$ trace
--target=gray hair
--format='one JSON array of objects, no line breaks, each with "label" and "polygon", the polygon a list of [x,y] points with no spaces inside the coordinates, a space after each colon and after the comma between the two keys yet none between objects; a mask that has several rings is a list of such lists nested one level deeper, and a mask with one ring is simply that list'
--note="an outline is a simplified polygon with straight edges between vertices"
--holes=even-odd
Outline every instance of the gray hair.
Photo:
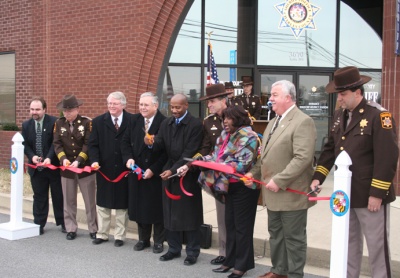
[{"label": "gray hair", "polygon": [[123,106],[126,106],[127,100],[126,102],[126,98],[124,94],[125,93],[119,92],[121,91],[117,91],[110,93],[108,97],[107,98],[107,102],[109,102],[109,99],[112,98],[119,100],[120,100],[120,101]]},{"label": "gray hair", "polygon": [[282,88],[282,90],[285,94],[290,96],[292,101],[295,102],[296,102],[296,89],[293,83],[287,80],[281,80],[272,84],[271,88],[277,86],[281,86]]},{"label": "gray hair", "polygon": [[142,93],[140,96],[140,98],[147,97],[152,97],[152,102],[153,104],[157,104],[159,103],[158,101],[158,97],[154,94],[151,92],[144,92],[146,93]]}]

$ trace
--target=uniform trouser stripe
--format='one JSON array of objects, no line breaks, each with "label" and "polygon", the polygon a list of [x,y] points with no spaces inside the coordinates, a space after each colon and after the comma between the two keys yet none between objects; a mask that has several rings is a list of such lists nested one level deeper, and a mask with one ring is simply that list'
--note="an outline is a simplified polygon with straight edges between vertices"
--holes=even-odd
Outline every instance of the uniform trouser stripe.
[{"label": "uniform trouser stripe", "polygon": [[387,208],[390,204],[388,205],[383,205],[382,207],[384,210],[384,248],[386,267],[387,277],[390,278],[391,278],[391,267],[389,245],[389,237],[388,239],[389,233],[389,225],[388,221],[389,217],[390,216]]}]

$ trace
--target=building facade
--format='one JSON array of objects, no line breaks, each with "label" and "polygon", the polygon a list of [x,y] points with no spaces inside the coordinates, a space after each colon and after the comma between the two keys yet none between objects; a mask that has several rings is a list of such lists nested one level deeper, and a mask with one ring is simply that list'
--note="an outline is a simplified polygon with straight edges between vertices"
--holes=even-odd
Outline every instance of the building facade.
[{"label": "building facade", "polygon": [[[397,57],[395,53],[397,0],[374,1],[304,0],[294,1],[302,5],[292,6],[290,0],[263,1],[259,0],[137,0],[92,0],[88,1],[32,0],[3,0],[0,14],[0,123],[13,122],[20,126],[22,122],[29,117],[29,101],[34,96],[42,96],[47,100],[49,114],[60,115],[55,106],[64,95],[73,93],[84,102],[81,108],[81,114],[94,117],[106,111],[106,98],[109,93],[117,90],[125,93],[128,100],[127,111],[137,112],[138,96],[145,91],[156,92],[160,98],[162,110],[168,114],[168,101],[171,94],[181,92],[190,96],[190,109],[193,114],[203,117],[206,113],[204,105],[197,99],[204,93],[207,63],[207,42],[210,37],[218,70],[220,81],[233,81],[237,85],[243,75],[251,75],[254,80],[254,92],[262,97],[265,107],[270,86],[274,80],[285,78],[293,81],[298,89],[298,105],[315,119],[318,130],[317,155],[324,141],[335,106],[335,98],[324,93],[324,87],[332,78],[333,72],[338,68],[349,65],[358,66],[363,73],[373,77],[372,87],[366,90],[370,99],[377,101],[393,113],[396,122],[400,122],[398,91],[400,75],[397,71]],[[10,136],[0,131],[0,141],[4,151],[0,156],[0,167],[7,167],[10,155]],[[399,190],[400,178],[397,173],[395,184]],[[267,119],[268,112],[265,108],[261,119]],[[291,23],[285,18],[286,13],[290,15]]]}]

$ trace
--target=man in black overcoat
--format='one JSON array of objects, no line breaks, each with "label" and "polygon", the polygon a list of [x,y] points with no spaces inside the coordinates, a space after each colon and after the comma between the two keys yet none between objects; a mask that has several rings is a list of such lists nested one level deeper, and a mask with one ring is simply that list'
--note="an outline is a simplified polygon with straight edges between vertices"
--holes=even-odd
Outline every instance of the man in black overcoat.
[{"label": "man in black overcoat", "polygon": [[163,243],[165,239],[165,232],[163,220],[162,193],[162,181],[160,175],[167,160],[166,152],[164,150],[156,151],[144,144],[143,138],[146,132],[153,135],[157,134],[160,126],[165,117],[158,109],[158,98],[152,92],[146,92],[141,95],[139,101],[139,109],[140,113],[134,115],[122,142],[121,147],[124,163],[129,170],[132,165],[136,165],[144,171],[143,177],[139,179],[138,174],[129,174],[129,205],[128,207],[129,219],[137,222],[138,228],[139,240],[134,247],[134,250],[139,251],[150,246],[151,231],[153,227],[154,231],[153,239],[154,241],[153,250],[154,254],[163,252]]},{"label": "man in black overcoat", "polygon": [[[24,139],[24,152],[28,159],[28,164],[37,164],[41,162],[44,164],[52,164],[59,167],[59,161],[55,154],[53,144],[53,130],[54,124],[57,118],[46,114],[47,105],[44,99],[40,97],[32,99],[30,105],[30,111],[31,119],[22,123],[22,135]],[[28,172],[30,176],[32,188],[34,194],[33,199],[33,209],[34,223],[40,226],[40,234],[44,234],[44,227],[47,221],[49,209],[49,188],[51,193],[54,215],[56,222],[56,226],[61,225],[61,230],[65,232],[63,208],[63,196],[62,192],[60,170],[53,170],[43,167],[36,168],[36,169],[28,167]],[[37,137],[41,139],[41,143],[37,145]],[[37,132],[42,134],[38,137]]]},{"label": "man in black overcoat", "polygon": [[89,139],[89,156],[92,163],[91,166],[95,168],[100,168],[101,172],[111,180],[111,181],[106,180],[99,172],[96,173],[97,185],[97,192],[96,196],[97,204],[98,231],[96,237],[92,243],[96,245],[108,241],[110,228],[111,214],[112,209],[115,209],[115,213],[114,246],[121,247],[126,236],[126,229],[128,222],[128,182],[126,177],[117,182],[111,182],[119,176],[125,169],[122,157],[120,146],[122,139],[131,119],[132,115],[124,110],[126,106],[126,98],[123,93],[118,91],[110,94],[107,99],[108,112],[97,117],[92,122],[92,132]]},{"label": "man in black overcoat", "polygon": [[[182,242],[182,232],[184,231],[187,238],[186,252],[187,256],[184,262],[185,265],[191,265],[195,264],[200,253],[200,227],[203,222],[202,193],[200,187],[197,183],[199,171],[188,172],[183,180],[183,186],[185,190],[193,194],[193,196],[189,196],[184,194],[180,187],[180,178],[176,177],[168,178],[177,173],[177,169],[184,165],[187,161],[183,158],[191,158],[196,154],[201,145],[203,136],[202,123],[199,119],[194,117],[187,111],[188,107],[188,100],[186,96],[182,94],[176,94],[171,98],[170,105],[171,111],[173,116],[167,119],[162,123],[158,134],[151,140],[145,136],[145,143],[152,146],[155,150],[163,149],[167,152],[168,160],[164,167],[160,176],[163,180],[163,191],[164,225],[167,231],[167,238],[169,249],[167,253],[160,257],[160,261],[168,261],[181,256]],[[173,200],[174,196],[179,196],[180,200]]]}]

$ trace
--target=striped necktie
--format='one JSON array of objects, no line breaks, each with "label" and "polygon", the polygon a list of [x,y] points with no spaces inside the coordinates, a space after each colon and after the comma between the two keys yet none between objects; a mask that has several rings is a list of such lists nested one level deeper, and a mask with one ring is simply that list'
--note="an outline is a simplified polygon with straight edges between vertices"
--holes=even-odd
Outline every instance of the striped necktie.
[{"label": "striped necktie", "polygon": [[[36,154],[39,158],[40,156],[40,162],[43,162],[43,157],[42,140],[42,131],[40,123],[38,121],[36,131]],[[43,167],[37,167],[38,172],[43,170]]]},{"label": "striped necktie", "polygon": [[272,135],[279,125],[279,124],[281,117],[282,116],[277,116],[276,121],[275,119],[274,125],[269,134],[267,139],[266,146],[267,146],[272,136]]},{"label": "striped necktie", "polygon": [[115,124],[114,125],[117,131],[118,131],[119,127],[118,122],[118,118],[116,118],[118,117],[114,118],[114,122]]}]

